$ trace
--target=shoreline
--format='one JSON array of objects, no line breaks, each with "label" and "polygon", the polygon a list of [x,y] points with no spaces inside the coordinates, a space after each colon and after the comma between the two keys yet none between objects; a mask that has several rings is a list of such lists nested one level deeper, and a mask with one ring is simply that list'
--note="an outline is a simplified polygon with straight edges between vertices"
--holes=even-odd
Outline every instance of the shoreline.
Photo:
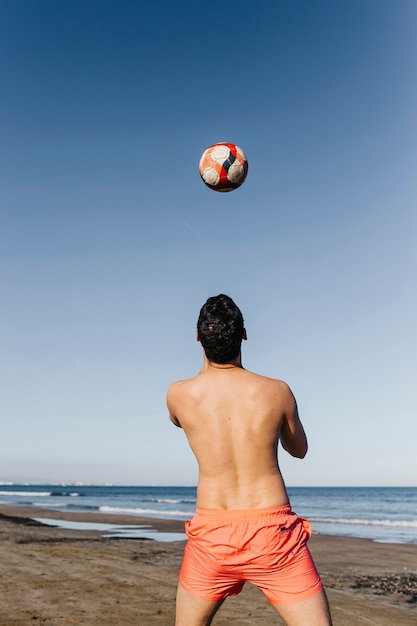
[{"label": "shoreline", "polygon": [[[23,520],[27,519],[40,518],[72,521],[77,522],[104,523],[128,526],[135,526],[142,525],[150,527],[153,530],[166,533],[180,533],[184,531],[184,522],[180,520],[148,517],[114,513],[63,511],[41,507],[31,507],[23,505],[6,505],[0,504],[0,517],[5,516]],[[92,530],[90,531],[75,531],[101,534],[101,532]],[[51,529],[54,527],[46,526]]]},{"label": "shoreline", "polygon": [[[119,513],[114,513],[79,511],[65,511],[44,507],[35,507],[24,505],[18,505],[0,504],[0,518],[3,516],[14,517],[23,519],[36,518],[54,519],[63,521],[80,522],[129,526],[145,526],[149,528],[153,531],[164,533],[184,533],[184,520],[180,520],[176,519]],[[398,546],[409,546],[417,549],[417,543],[412,543],[389,541],[385,541],[364,537],[352,537],[348,535],[341,535],[329,534],[321,532],[313,531],[313,536],[328,537],[333,537],[341,539],[349,539],[361,541],[369,541],[376,544]],[[92,530],[84,532],[99,532],[100,535],[102,531],[96,531]]]},{"label": "shoreline", "polygon": [[[103,538],[102,531],[63,529],[32,521],[36,518],[130,525],[147,525],[160,532],[183,532],[183,521],[91,512],[65,512],[21,506],[0,505],[0,575],[3,591],[0,595],[0,626],[15,626],[37,623],[53,626],[71,624],[90,626],[122,624],[126,626],[166,626],[173,623],[176,587],[185,541],[163,542],[136,538]],[[313,534],[309,545],[327,591],[335,626],[371,625],[378,626],[414,626],[417,622],[417,545],[381,543],[366,539]],[[265,626],[281,623],[275,611],[256,588],[246,584],[240,595],[225,602],[213,622],[217,626],[225,626],[235,622],[241,626],[261,624]]]}]

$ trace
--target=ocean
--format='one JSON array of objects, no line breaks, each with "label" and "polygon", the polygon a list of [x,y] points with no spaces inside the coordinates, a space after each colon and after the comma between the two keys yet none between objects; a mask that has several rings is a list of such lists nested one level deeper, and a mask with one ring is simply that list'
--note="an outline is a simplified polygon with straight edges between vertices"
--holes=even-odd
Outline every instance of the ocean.
[{"label": "ocean", "polygon": [[[365,538],[381,542],[417,544],[417,487],[296,487],[287,489],[293,509],[299,516],[308,518],[312,524],[313,532],[324,534]],[[176,486],[97,486],[0,484],[0,504],[21,505],[62,511],[97,512],[183,520],[190,519],[194,513],[196,501],[196,488]]]}]

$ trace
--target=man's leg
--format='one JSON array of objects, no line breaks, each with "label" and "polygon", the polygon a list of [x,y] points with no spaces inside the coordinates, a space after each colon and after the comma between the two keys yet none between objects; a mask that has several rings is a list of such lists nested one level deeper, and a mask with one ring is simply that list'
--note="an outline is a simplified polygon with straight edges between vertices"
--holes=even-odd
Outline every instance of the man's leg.
[{"label": "man's leg", "polygon": [[223,600],[217,601],[211,601],[202,599],[195,596],[184,590],[180,584],[178,586],[176,602],[176,617],[175,626],[209,626],[215,614],[223,602]]},{"label": "man's leg", "polygon": [[297,603],[285,605],[273,605],[285,622],[287,626],[332,626],[332,623],[327,598],[323,590],[311,598]]}]

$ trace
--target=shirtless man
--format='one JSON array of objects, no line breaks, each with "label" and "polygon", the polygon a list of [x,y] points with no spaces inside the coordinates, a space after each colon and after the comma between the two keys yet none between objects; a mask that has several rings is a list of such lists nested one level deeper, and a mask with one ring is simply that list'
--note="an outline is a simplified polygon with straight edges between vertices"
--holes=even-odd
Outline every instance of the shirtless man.
[{"label": "shirtless man", "polygon": [[215,614],[226,597],[238,594],[246,581],[259,587],[288,626],[331,626],[331,619],[324,590],[306,543],[311,533],[308,521],[298,518],[292,511],[277,460],[278,441],[292,456],[303,458],[307,451],[307,442],[294,397],[286,383],[249,372],[242,367],[241,342],[247,338],[241,311],[228,296],[220,295],[208,299],[200,312],[197,327],[197,340],[202,343],[204,363],[200,373],[192,379],[174,382],[168,390],[167,401],[171,421],[184,430],[199,467],[196,513],[192,521],[185,524],[188,539],[179,580],[176,605],[176,626],[209,626]]}]

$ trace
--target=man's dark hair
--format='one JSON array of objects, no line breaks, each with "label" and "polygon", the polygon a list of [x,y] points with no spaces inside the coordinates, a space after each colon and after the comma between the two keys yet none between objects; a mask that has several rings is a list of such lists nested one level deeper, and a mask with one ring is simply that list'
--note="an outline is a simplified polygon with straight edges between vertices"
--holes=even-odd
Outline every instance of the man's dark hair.
[{"label": "man's dark hair", "polygon": [[215,363],[224,364],[232,361],[238,356],[240,352],[244,329],[244,322],[242,314],[240,310],[231,298],[221,293],[220,295],[209,298],[201,309],[198,320],[197,325],[198,336],[206,355],[207,359]]}]

